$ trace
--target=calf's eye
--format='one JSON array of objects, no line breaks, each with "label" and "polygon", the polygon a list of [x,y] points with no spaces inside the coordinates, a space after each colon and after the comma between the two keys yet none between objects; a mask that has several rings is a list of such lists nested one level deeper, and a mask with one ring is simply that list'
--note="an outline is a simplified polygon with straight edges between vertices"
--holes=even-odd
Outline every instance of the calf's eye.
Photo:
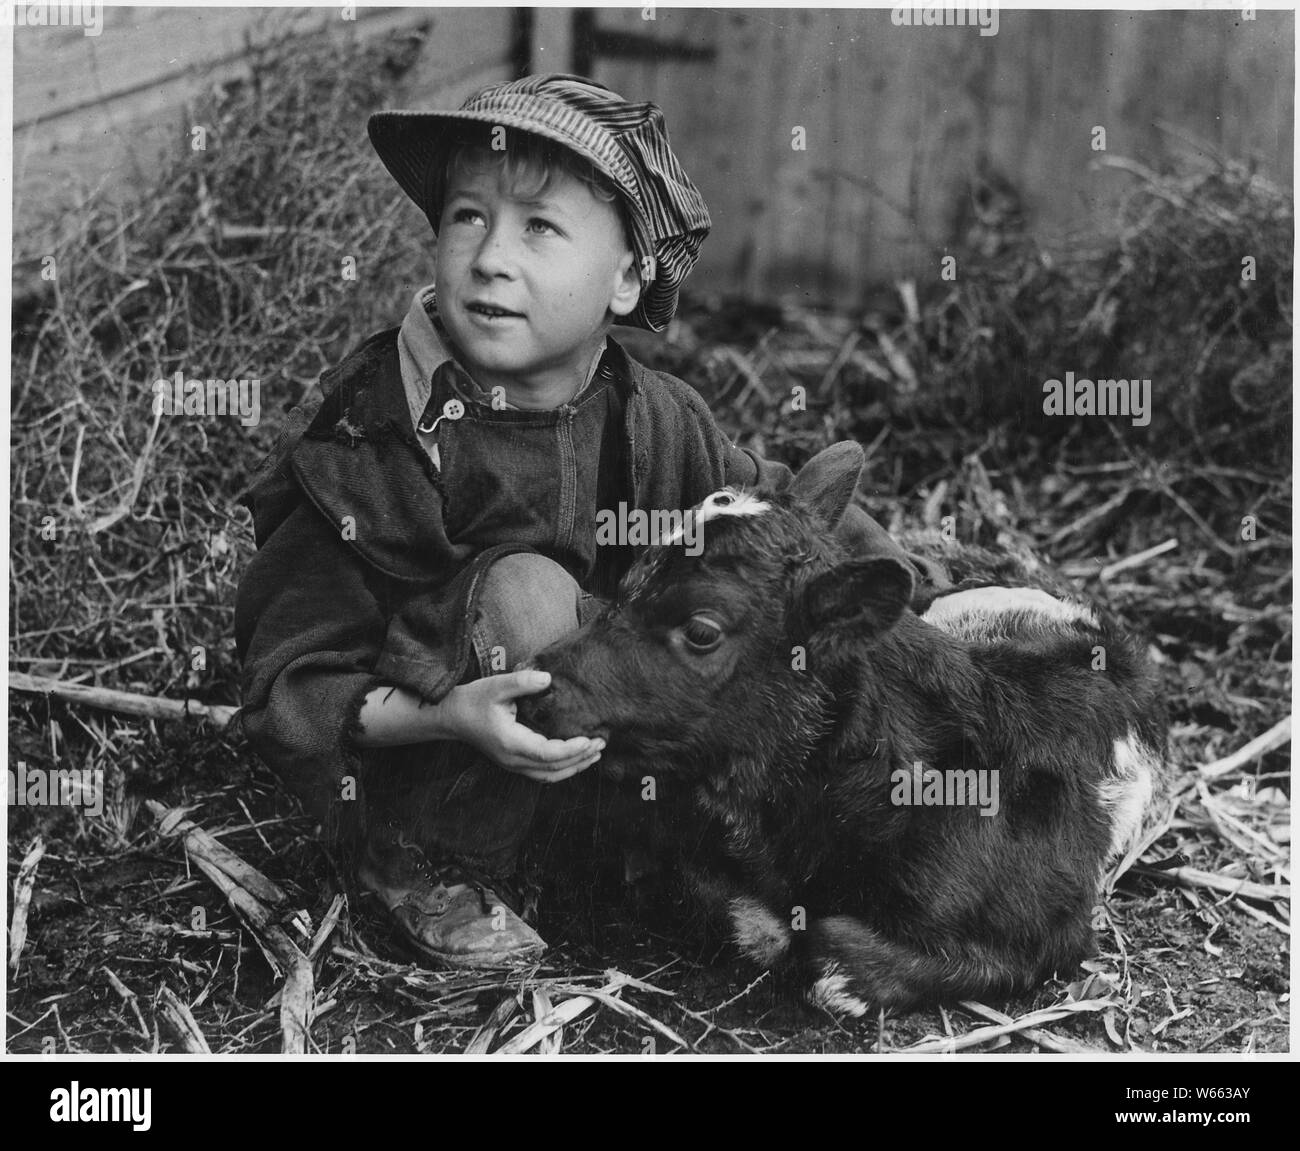
[{"label": "calf's eye", "polygon": [[709,651],[718,646],[723,637],[723,630],[717,623],[706,617],[696,616],[687,621],[682,630],[683,637],[690,648],[697,652]]}]

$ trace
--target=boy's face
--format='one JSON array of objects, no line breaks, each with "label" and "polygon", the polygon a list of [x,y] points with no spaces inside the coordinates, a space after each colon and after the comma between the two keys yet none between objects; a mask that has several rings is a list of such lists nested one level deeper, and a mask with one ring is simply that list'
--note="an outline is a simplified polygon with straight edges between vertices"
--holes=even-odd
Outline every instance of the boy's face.
[{"label": "boy's face", "polygon": [[507,399],[521,407],[553,407],[566,401],[581,382],[607,327],[608,313],[627,315],[639,299],[639,279],[615,205],[599,200],[581,181],[558,171],[536,199],[523,199],[504,186],[502,165],[468,165],[450,180],[440,221],[436,263],[436,284],[440,317],[469,371],[483,388],[504,387]]}]

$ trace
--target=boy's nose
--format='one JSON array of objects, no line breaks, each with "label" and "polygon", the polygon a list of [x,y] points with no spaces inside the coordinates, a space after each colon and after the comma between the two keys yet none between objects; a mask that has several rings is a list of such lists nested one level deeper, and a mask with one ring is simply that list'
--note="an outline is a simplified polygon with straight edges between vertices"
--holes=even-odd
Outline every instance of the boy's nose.
[{"label": "boy's nose", "polygon": [[498,229],[492,229],[486,234],[476,250],[472,266],[474,272],[487,278],[511,274],[514,265],[513,250],[509,242]]}]

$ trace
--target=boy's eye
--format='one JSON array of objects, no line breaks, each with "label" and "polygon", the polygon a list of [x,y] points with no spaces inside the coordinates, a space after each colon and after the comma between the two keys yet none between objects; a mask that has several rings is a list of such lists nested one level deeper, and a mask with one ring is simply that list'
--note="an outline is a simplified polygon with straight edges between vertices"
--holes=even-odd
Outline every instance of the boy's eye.
[{"label": "boy's eye", "polygon": [[559,229],[553,224],[547,220],[537,217],[529,219],[527,227],[529,231],[535,234],[559,234]]},{"label": "boy's eye", "polygon": [[466,207],[462,207],[455,210],[452,215],[452,223],[480,224],[485,222],[482,213],[476,209]]}]

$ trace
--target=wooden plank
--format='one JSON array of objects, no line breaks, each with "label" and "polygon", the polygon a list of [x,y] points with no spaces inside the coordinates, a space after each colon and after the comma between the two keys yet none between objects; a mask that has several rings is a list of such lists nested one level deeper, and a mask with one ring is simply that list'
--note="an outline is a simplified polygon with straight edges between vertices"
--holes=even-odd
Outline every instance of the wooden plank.
[{"label": "wooden plank", "polygon": [[419,58],[404,79],[402,90],[393,106],[440,108],[454,108],[485,84],[511,77],[512,13],[509,8],[425,8],[416,10],[432,20],[429,35]]},{"label": "wooden plank", "polygon": [[[701,68],[670,61],[598,60],[595,75],[631,99],[651,99],[663,106],[675,149],[706,197],[715,223],[691,283],[772,296],[852,301],[878,280],[937,273],[935,252],[953,239],[957,212],[981,156],[1020,193],[1029,228],[1045,238],[1113,226],[1115,202],[1129,183],[1121,173],[1092,169],[1091,128],[1106,126],[1109,149],[1159,164],[1188,149],[1158,125],[1165,119],[1235,158],[1257,160],[1263,172],[1282,183],[1292,179],[1294,13],[1259,10],[1250,22],[1235,12],[1002,10],[996,37],[963,27],[906,28],[893,25],[889,10],[724,10],[712,13],[659,9],[651,33],[668,39],[687,33],[716,44],[716,64]],[[638,9],[599,12],[601,27],[641,25]],[[808,152],[792,151],[790,132],[797,124],[807,130]]]},{"label": "wooden plank", "polygon": [[572,72],[573,39],[572,34],[572,10],[567,8],[548,8],[533,9],[533,36],[531,66],[532,72]]},{"label": "wooden plank", "polygon": [[340,20],[338,7],[301,9],[106,9],[102,37],[83,37],[78,29],[18,28],[15,68],[14,201],[15,235],[22,238],[20,256],[47,251],[66,222],[65,213],[90,197],[127,198],[133,189],[147,184],[160,157],[168,150],[189,147],[187,111],[203,87],[248,75],[250,51],[281,38],[324,34],[364,40],[428,23],[429,37],[395,104],[453,107],[482,84],[508,76],[510,9],[359,8],[356,22]]},{"label": "wooden plank", "polygon": [[[91,38],[60,28],[26,27],[15,30],[14,89],[15,131],[91,106],[105,103],[180,79],[194,79],[222,65],[240,62],[250,51],[289,38],[318,31],[339,20],[339,8],[105,8],[103,35]],[[358,29],[374,19],[358,20]]]}]

